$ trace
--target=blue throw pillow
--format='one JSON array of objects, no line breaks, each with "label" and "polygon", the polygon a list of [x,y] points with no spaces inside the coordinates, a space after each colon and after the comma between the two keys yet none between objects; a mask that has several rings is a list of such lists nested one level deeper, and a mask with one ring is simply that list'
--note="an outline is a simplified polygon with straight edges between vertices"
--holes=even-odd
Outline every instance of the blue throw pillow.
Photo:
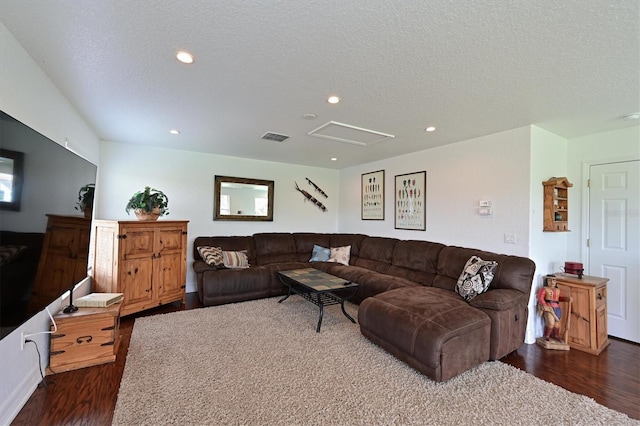
[{"label": "blue throw pillow", "polygon": [[309,262],[321,262],[328,261],[330,257],[330,249],[318,245],[314,245],[312,253],[312,256]]}]

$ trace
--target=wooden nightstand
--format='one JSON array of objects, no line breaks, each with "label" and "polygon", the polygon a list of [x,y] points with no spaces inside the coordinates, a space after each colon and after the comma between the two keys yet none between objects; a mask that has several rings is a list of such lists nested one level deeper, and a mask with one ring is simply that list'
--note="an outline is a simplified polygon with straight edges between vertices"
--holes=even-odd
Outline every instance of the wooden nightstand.
[{"label": "wooden nightstand", "polygon": [[118,348],[120,341],[119,324],[121,303],[117,303],[109,307],[103,308],[80,308],[75,312],[67,314],[61,312],[54,316],[58,331],[51,335],[50,363],[48,373],[57,373],[101,364],[115,361]]},{"label": "wooden nightstand", "polygon": [[570,326],[568,341],[570,347],[597,355],[609,345],[607,326],[607,291],[606,284],[610,279],[585,275],[581,280],[575,276],[556,273],[556,279],[562,296],[567,296],[573,299],[571,311]]}]

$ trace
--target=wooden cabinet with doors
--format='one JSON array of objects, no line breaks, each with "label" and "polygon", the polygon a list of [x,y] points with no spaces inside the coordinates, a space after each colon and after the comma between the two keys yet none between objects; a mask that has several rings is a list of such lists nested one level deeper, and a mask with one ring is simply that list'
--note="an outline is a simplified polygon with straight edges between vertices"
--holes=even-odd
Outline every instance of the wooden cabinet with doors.
[{"label": "wooden cabinet with doors", "polygon": [[81,216],[65,216],[48,214],[47,226],[35,281],[29,304],[29,311],[34,312],[41,310],[53,300],[87,276],[89,245],[89,239],[91,227],[91,220]]},{"label": "wooden cabinet with doors", "polygon": [[93,292],[101,292],[124,293],[124,298],[121,312],[123,316],[168,303],[185,300],[187,243],[187,221],[125,221],[95,220],[95,258],[93,272]]},{"label": "wooden cabinet with doors", "polygon": [[564,232],[569,231],[568,226],[568,215],[569,211],[568,202],[568,188],[573,186],[566,177],[558,178],[554,177],[542,183],[544,188],[543,221],[543,232]]},{"label": "wooden cabinet with doors", "polygon": [[610,279],[584,275],[581,280],[575,276],[555,273],[561,296],[572,297],[570,325],[568,343],[570,347],[597,355],[609,345],[607,326],[607,283]]}]

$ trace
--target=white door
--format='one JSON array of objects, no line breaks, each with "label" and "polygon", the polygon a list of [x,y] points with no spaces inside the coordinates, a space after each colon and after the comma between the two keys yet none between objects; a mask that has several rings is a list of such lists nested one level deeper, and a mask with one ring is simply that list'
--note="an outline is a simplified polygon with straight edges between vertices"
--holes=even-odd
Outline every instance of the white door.
[{"label": "white door", "polygon": [[640,343],[640,164],[640,160],[590,166],[589,211],[589,275],[599,276],[609,278],[607,287],[608,335]]}]

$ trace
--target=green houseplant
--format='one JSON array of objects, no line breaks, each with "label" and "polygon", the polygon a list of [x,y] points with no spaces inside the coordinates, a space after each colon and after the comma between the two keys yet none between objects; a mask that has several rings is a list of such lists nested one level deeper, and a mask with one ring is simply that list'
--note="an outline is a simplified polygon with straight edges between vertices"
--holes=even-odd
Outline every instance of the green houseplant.
[{"label": "green houseplant", "polygon": [[125,210],[129,215],[131,210],[133,210],[139,220],[157,220],[159,216],[165,215],[169,215],[168,206],[168,198],[162,191],[146,186],[144,190],[136,192],[127,203]]},{"label": "green houseplant", "polygon": [[94,201],[95,189],[95,183],[90,183],[83,186],[79,189],[78,196],[78,202],[74,209],[83,212],[85,217],[90,218],[92,214],[93,205]]}]

